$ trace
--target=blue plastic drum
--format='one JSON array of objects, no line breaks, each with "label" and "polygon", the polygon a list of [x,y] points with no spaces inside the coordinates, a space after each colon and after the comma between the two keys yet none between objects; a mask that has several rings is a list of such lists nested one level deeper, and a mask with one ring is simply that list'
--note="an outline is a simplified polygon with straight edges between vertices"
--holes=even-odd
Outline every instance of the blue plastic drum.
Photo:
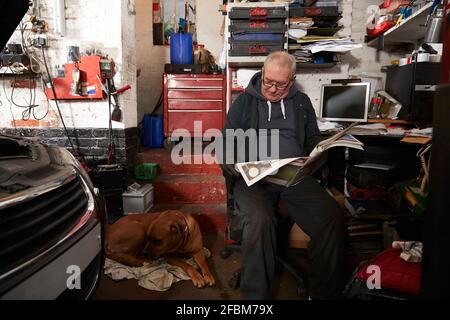
[{"label": "blue plastic drum", "polygon": [[188,33],[171,33],[170,42],[170,60],[172,64],[193,64],[193,51],[192,34]]}]

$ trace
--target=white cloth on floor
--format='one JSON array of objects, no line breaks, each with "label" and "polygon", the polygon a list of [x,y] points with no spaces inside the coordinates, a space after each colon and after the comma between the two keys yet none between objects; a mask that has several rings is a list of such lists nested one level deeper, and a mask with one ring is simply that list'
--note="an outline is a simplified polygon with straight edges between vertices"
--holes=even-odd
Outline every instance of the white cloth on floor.
[{"label": "white cloth on floor", "polygon": [[[162,258],[154,261],[153,264],[146,264],[141,267],[133,267],[125,265],[107,258],[105,260],[104,273],[112,279],[116,281],[126,279],[138,279],[138,285],[149,290],[160,291],[165,291],[169,289],[173,283],[183,280],[190,280],[191,278],[179,267],[168,264],[166,260]],[[183,261],[193,266],[198,270],[199,269],[197,264],[192,257]],[[208,258],[211,254],[207,248],[204,248],[205,257]]]},{"label": "white cloth on floor", "polygon": [[416,263],[420,263],[422,259],[423,249],[423,243],[418,241],[393,241],[392,246],[394,248],[402,250],[402,253],[400,254],[400,258],[408,262]]}]

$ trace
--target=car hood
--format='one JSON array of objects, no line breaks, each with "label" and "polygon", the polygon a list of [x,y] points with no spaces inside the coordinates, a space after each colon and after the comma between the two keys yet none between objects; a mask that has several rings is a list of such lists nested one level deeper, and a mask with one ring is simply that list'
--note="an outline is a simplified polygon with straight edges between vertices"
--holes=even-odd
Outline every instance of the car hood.
[{"label": "car hood", "polygon": [[74,163],[73,158],[68,151],[60,147],[54,146],[48,146],[36,141],[10,136],[0,135],[0,201],[13,194],[26,189],[53,183],[58,180],[62,181],[74,173]]}]

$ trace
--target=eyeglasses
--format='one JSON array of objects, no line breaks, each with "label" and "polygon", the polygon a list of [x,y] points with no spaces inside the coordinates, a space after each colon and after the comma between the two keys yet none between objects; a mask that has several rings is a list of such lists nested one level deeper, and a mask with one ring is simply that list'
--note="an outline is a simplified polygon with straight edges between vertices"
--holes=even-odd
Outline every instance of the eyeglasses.
[{"label": "eyeglasses", "polygon": [[279,90],[283,90],[287,88],[288,88],[291,83],[293,79],[292,77],[287,83],[282,84],[275,82],[267,82],[263,75],[262,80],[262,82],[264,86],[268,88],[273,88],[271,87],[275,86],[275,88]]}]

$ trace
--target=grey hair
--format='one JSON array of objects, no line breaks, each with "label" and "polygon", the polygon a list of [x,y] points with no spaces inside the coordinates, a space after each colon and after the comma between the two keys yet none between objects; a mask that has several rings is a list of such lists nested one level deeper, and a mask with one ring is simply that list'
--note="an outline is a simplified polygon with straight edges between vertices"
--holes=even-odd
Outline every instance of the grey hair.
[{"label": "grey hair", "polygon": [[285,51],[276,51],[271,53],[270,53],[265,60],[263,68],[270,64],[274,64],[280,67],[283,67],[290,68],[292,76],[296,74],[296,60],[294,56],[290,54]]}]

